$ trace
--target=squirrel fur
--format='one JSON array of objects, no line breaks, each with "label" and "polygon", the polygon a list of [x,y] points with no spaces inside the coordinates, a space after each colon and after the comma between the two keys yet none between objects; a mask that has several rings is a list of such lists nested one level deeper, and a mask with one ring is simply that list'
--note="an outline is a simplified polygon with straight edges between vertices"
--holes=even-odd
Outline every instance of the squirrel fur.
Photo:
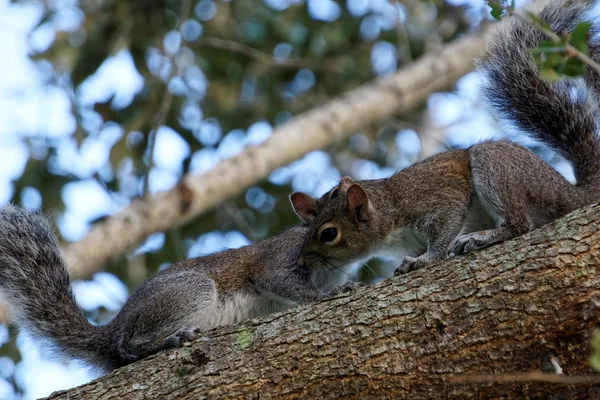
[{"label": "squirrel fur", "polygon": [[69,277],[55,234],[45,217],[8,204],[0,209],[0,294],[8,308],[10,319],[35,337],[48,340],[62,357],[80,359],[101,370],[106,371],[128,364],[164,349],[180,346],[182,342],[192,340],[204,331],[273,312],[284,310],[295,305],[320,300],[353,287],[344,271],[312,270],[297,264],[298,252],[306,236],[307,228],[302,226],[293,227],[274,237],[237,249],[232,249],[175,263],[144,282],[134,291],[115,318],[105,326],[92,326],[78,307],[72,294]]},{"label": "squirrel fur", "polygon": [[[312,228],[303,247],[299,261],[308,265],[334,265],[339,267],[377,255],[390,254],[405,258],[396,273],[405,273],[444,259],[450,254],[462,254],[513,238],[554,220],[580,207],[600,201],[600,143],[597,135],[599,110],[597,99],[600,80],[597,73],[589,73],[585,79],[564,79],[554,83],[542,80],[528,50],[546,40],[544,35],[522,20],[512,17],[507,17],[497,25],[489,36],[489,55],[478,64],[487,79],[483,91],[493,109],[529,136],[544,143],[565,157],[573,167],[577,184],[572,184],[539,157],[520,145],[507,141],[484,141],[466,149],[451,150],[431,157],[400,171],[387,179],[354,182],[351,178],[344,177],[337,186],[317,200],[304,193],[295,193],[290,196],[295,211]],[[531,11],[547,22],[557,32],[573,30],[593,5],[594,1],[543,1],[535,3]],[[598,43],[590,44],[590,58],[599,59]]]}]

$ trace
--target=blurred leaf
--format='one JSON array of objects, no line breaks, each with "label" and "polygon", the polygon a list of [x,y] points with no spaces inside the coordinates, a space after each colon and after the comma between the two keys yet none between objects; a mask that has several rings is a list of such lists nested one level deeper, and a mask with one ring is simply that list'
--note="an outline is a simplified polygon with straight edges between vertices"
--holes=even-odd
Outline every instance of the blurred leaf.
[{"label": "blurred leaf", "polygon": [[558,81],[561,77],[561,75],[554,69],[550,67],[545,67],[540,70],[540,75],[543,79],[551,82]]},{"label": "blurred leaf", "polygon": [[584,75],[587,69],[587,64],[581,60],[576,58],[572,58],[565,61],[563,68],[559,71],[566,76],[571,77],[578,77]]},{"label": "blurred leaf", "polygon": [[586,21],[578,24],[577,25],[571,34],[571,44],[578,50],[587,56],[589,52],[588,46],[588,42],[590,37],[590,30],[592,25],[590,21]]},{"label": "blurred leaf", "polygon": [[499,1],[491,0],[489,2],[488,0],[488,5],[491,9],[490,14],[494,19],[499,20],[501,19],[505,11],[504,7]]},{"label": "blurred leaf", "polygon": [[590,365],[596,372],[600,372],[600,332],[596,331],[591,339],[591,347],[592,351],[589,360]]}]

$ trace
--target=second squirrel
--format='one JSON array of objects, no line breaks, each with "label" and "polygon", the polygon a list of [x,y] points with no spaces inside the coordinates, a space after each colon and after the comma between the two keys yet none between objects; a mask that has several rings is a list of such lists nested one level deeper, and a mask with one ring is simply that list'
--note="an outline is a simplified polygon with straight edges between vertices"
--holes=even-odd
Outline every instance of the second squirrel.
[{"label": "second squirrel", "polygon": [[[600,114],[594,89],[600,87],[600,78],[594,72],[586,76],[588,87],[580,80],[564,80],[552,83],[541,79],[529,51],[546,38],[535,28],[516,18],[505,18],[490,36],[489,56],[481,62],[480,69],[488,78],[484,91],[495,109],[531,137],[540,140],[561,154],[572,164],[577,182],[574,186],[544,161],[520,145],[506,141],[486,141],[465,149],[448,151],[434,156],[401,171],[389,178],[364,184],[344,177],[337,187],[318,200],[302,193],[294,193],[290,197],[296,213],[311,225],[311,231],[301,253],[300,262],[309,265],[333,265],[339,267],[376,255],[390,253],[405,258],[396,272],[407,272],[444,259],[448,253],[462,254],[513,238],[554,220],[582,206],[600,201],[600,142],[597,135],[597,118]],[[542,1],[532,11],[548,22],[555,32],[572,31],[594,1],[567,2]],[[591,46],[591,58],[597,58],[596,47]]]}]

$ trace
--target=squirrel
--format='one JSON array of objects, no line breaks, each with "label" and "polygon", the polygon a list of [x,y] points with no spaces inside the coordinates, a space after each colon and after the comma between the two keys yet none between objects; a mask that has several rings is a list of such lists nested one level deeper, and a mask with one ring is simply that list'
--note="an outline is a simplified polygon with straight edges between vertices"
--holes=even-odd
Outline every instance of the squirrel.
[{"label": "squirrel", "polygon": [[[600,77],[594,72],[588,73],[585,79],[566,79],[556,82],[542,80],[528,50],[546,40],[545,36],[527,23],[514,17],[506,17],[489,36],[489,56],[479,62],[479,68],[487,79],[482,91],[493,109],[532,138],[541,141],[562,155],[573,167],[576,184],[571,184],[547,163],[521,145],[508,141],[484,141],[465,149],[452,150],[435,155],[398,172],[386,179],[366,182],[343,177],[337,186],[317,200],[304,193],[292,193],[290,199],[296,214],[312,228],[302,249],[299,264],[312,266],[327,265],[341,267],[349,263],[388,253],[405,257],[394,274],[409,272],[439,261],[451,255],[463,254],[511,239],[552,221],[580,207],[600,201],[600,142],[597,135],[599,110],[596,97],[600,94]],[[594,1],[577,1],[561,2],[552,0],[539,2],[530,10],[549,23],[554,31],[572,31],[592,5]],[[600,48],[593,42],[590,47],[590,56],[596,60],[600,56]]]},{"label": "squirrel", "polygon": [[120,367],[162,350],[179,346],[184,342],[194,340],[200,333],[222,325],[234,324],[243,320],[286,309],[295,305],[318,301],[353,288],[358,285],[348,280],[344,270],[313,270],[297,264],[298,253],[308,231],[306,226],[295,226],[275,236],[253,244],[175,263],[144,282],[133,292],[120,311],[107,325],[92,326],[76,304],[71,288],[69,276],[53,229],[43,215],[32,213],[12,205],[7,205],[0,209],[0,295],[8,307],[11,320],[37,338],[48,340],[62,357],[77,358],[104,372]]}]

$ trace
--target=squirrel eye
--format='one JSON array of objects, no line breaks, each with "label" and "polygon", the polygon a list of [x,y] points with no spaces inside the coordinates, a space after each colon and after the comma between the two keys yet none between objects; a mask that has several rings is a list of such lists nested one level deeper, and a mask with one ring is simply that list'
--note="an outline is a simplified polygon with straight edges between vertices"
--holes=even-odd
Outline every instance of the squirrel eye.
[{"label": "squirrel eye", "polygon": [[339,189],[337,188],[333,190],[331,194],[330,199],[335,199],[339,194]]},{"label": "squirrel eye", "polygon": [[320,235],[320,241],[323,243],[329,243],[335,241],[338,235],[338,231],[337,228],[331,227],[323,230]]}]

